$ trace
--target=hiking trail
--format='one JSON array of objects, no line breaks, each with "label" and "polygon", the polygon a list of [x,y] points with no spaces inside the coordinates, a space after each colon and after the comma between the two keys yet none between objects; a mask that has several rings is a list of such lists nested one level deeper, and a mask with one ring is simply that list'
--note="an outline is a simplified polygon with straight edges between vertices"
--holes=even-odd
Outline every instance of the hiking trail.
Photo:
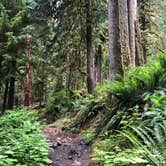
[{"label": "hiking trail", "polygon": [[63,131],[59,128],[57,127],[53,124],[49,125],[48,125],[44,128],[44,132],[51,145],[50,150],[49,157],[52,161],[52,162],[51,166],[96,166],[91,160],[91,156],[90,147],[86,145],[85,141],[83,139],[80,135],[72,133],[73,132],[67,131]]}]

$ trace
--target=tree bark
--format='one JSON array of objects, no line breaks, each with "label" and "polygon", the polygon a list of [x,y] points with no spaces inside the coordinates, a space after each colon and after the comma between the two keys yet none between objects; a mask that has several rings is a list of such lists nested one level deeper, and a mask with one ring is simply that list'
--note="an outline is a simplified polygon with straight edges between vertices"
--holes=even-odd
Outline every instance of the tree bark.
[{"label": "tree bark", "polygon": [[32,58],[32,55],[30,51],[31,47],[32,37],[31,35],[27,35],[27,45],[26,56],[27,60],[26,65],[26,75],[24,79],[24,106],[28,106],[32,105],[32,71],[31,67],[30,62]]},{"label": "tree bark", "polygon": [[128,0],[128,11],[129,15],[128,13],[129,17],[129,37],[130,47],[131,63],[132,66],[135,66],[136,52],[135,36],[135,23],[137,19],[137,0]]},{"label": "tree bark", "polygon": [[70,96],[70,92],[71,78],[71,70],[70,66],[71,68],[70,61],[70,55],[67,55],[66,62],[66,91],[69,96]]},{"label": "tree bark", "polygon": [[138,19],[135,23],[135,31],[136,37],[135,35],[136,50],[136,57],[135,62],[136,66],[139,66],[145,63],[144,55],[143,52],[143,48],[141,42],[141,34]]},{"label": "tree bark", "polygon": [[109,78],[110,82],[113,82],[118,79],[117,74],[122,76],[123,74],[122,56],[121,55],[120,37],[119,17],[119,4],[118,0],[109,0],[109,35],[109,51],[110,55],[109,64]]},{"label": "tree bark", "polygon": [[87,84],[88,92],[91,93],[92,93],[95,87],[94,72],[94,68],[93,64],[94,58],[93,52],[92,37],[93,28],[92,25],[92,0],[86,0],[86,13],[87,11],[86,20],[86,27],[87,25],[86,30],[87,28],[86,34],[87,50]]},{"label": "tree bark", "polygon": [[123,66],[130,66],[131,62],[130,52],[129,35],[129,31],[128,18],[129,20],[128,15],[128,9],[127,0],[119,0],[119,15],[120,31],[120,38],[122,39],[120,39],[122,59]]},{"label": "tree bark", "polygon": [[11,76],[9,83],[10,81],[10,83],[8,95],[8,107],[6,108],[10,109],[13,109],[14,103],[15,89],[15,81],[16,67],[16,57],[13,57],[10,68]]},{"label": "tree bark", "polygon": [[96,55],[95,58],[95,67],[96,71],[95,69],[95,74],[96,82],[100,84],[102,83],[102,65],[101,61],[102,57],[102,46],[100,45],[98,45],[97,51],[95,55]]},{"label": "tree bark", "polygon": [[[146,31],[147,27],[146,18],[146,13],[144,12],[145,10],[145,4],[147,0],[142,0],[142,2],[140,6],[141,11],[142,11],[140,19],[141,25],[141,29],[143,32]],[[147,59],[147,54],[146,41],[145,37],[143,37],[143,41],[142,46],[144,59],[144,63],[146,63]]]},{"label": "tree bark", "polygon": [[5,86],[4,98],[3,103],[2,113],[4,113],[6,109],[6,105],[8,94],[9,81],[7,79]]},{"label": "tree bark", "polygon": [[8,107],[6,108],[10,109],[13,109],[14,104],[14,100],[15,88],[15,79],[13,76],[10,80],[9,92],[8,97]]}]

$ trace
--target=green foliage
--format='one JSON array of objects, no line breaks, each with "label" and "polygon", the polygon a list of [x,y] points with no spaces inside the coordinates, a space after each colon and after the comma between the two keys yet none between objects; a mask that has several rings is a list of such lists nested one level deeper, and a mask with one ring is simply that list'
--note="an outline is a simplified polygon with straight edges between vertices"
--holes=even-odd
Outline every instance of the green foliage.
[{"label": "green foliage", "polygon": [[78,129],[85,126],[85,125],[89,125],[90,120],[94,118],[99,115],[101,119],[103,116],[108,110],[109,103],[105,97],[105,95],[101,95],[97,97],[92,95],[89,95],[82,99],[77,99],[72,102],[73,106],[72,107],[72,111],[78,113],[76,117],[75,118],[74,126],[78,127],[76,128]]},{"label": "green foliage", "polygon": [[[156,57],[149,59],[149,60],[147,65],[133,68],[126,72],[125,76],[122,82],[114,82],[113,84],[107,83],[101,86],[97,86],[93,94],[83,98],[74,100],[72,110],[78,112],[75,117],[75,121],[73,126],[77,126],[77,128],[82,127],[90,122],[91,119],[96,117],[100,112],[100,120],[103,121],[99,125],[97,131],[99,128],[107,130],[111,128],[112,129],[116,129],[120,126],[119,123],[123,126],[127,124],[131,124],[135,122],[139,123],[138,118],[138,115],[140,115],[140,108],[139,103],[145,103],[144,98],[146,94],[151,94],[155,88],[159,87],[166,82],[163,81],[163,75],[165,75],[165,60],[166,54],[161,54]],[[113,100],[114,95],[117,97]],[[105,114],[104,116],[101,114]],[[140,116],[139,120],[141,120]],[[131,117],[132,114],[132,119]]]},{"label": "green foliage", "polygon": [[126,136],[136,147],[140,147],[145,151],[145,155],[149,161],[150,162],[154,165],[158,166],[159,165],[164,166],[166,163],[166,131],[166,89],[159,89],[161,90],[157,90],[152,94],[150,94],[146,95],[145,100],[147,102],[148,106],[145,111],[142,115],[142,122],[140,122],[139,126],[135,127],[130,127],[130,130],[126,130],[122,132],[124,136]]},{"label": "green foliage", "polygon": [[166,54],[159,54],[157,57],[149,58],[148,62],[146,65],[137,67],[134,67],[128,70],[125,74],[122,82],[118,81],[117,81],[112,84],[111,84],[107,82],[103,85],[101,86],[97,86],[94,92],[97,95],[103,93],[110,93],[111,95],[115,95],[115,96],[123,101],[128,100],[130,100],[135,97],[142,94],[145,91],[150,91],[154,89],[155,87],[160,86],[165,86],[166,84],[166,77],[165,73],[166,69]]},{"label": "green foliage", "polygon": [[[18,81],[17,85],[20,87],[15,91],[21,91],[24,89],[19,85],[23,82],[23,78],[25,71],[25,51],[27,44],[27,34],[31,32],[32,28],[31,29],[32,22],[30,25],[29,20],[28,11],[25,4],[27,0],[14,0],[9,2],[4,0],[1,0],[0,3],[0,15],[0,68],[0,83],[3,91],[0,94],[0,98],[4,92],[4,87],[6,86],[5,84],[14,78],[15,81]],[[15,86],[15,82],[14,85],[12,86]],[[1,100],[3,100],[2,97]]]},{"label": "green foliage", "polygon": [[22,109],[20,110],[7,111],[4,115],[0,117],[0,166],[34,166],[36,165],[45,166],[50,162],[48,158],[48,144],[45,139],[40,129],[40,126],[38,122],[36,122],[35,113],[36,115],[35,111],[25,110]]},{"label": "green foliage", "polygon": [[166,35],[165,26],[165,19],[163,19],[166,15],[165,16],[166,2],[163,0],[138,0],[139,16],[140,25],[142,36],[142,43],[144,48],[145,46],[146,53],[149,55],[156,54],[160,49],[163,50],[165,49],[165,40],[166,42],[165,33]]},{"label": "green foliage", "polygon": [[[123,125],[122,131],[118,135],[117,132],[109,133],[105,130],[104,135],[100,133],[101,141],[104,137],[104,140],[94,145],[94,151],[95,155],[93,159],[100,162],[100,164],[105,166],[114,165],[141,165],[141,166],[149,164],[160,166],[158,165],[164,166],[166,163],[166,122],[166,89],[160,88],[149,93],[146,92],[142,97],[144,98],[145,104],[143,108],[138,104],[132,108],[129,109],[130,115],[126,114],[123,115],[126,120],[122,119],[121,125]],[[133,145],[130,144],[129,140],[130,140]],[[106,140],[105,137],[109,137]]]},{"label": "green foliage", "polygon": [[160,78],[159,79],[159,86],[164,87],[166,87],[166,54],[160,54],[158,57],[160,61],[161,67],[162,65],[162,69],[161,73],[162,73]]},{"label": "green foliage", "polygon": [[64,113],[69,106],[70,108],[71,103],[68,96],[67,95],[65,90],[60,90],[62,91],[54,91],[50,96],[47,102],[47,106],[46,107],[48,111],[57,113],[57,114],[61,111],[62,114],[64,110]]},{"label": "green foliage", "polygon": [[114,95],[124,101],[126,100],[130,100],[135,97],[141,94],[145,91],[150,91],[154,89],[154,88],[158,86],[162,83],[163,84],[165,83],[164,79],[165,71],[166,56],[165,54],[161,54],[156,57],[158,58],[149,59],[148,64],[145,66],[141,66],[130,69],[125,75],[122,82],[120,82],[118,81],[110,85],[110,93]]},{"label": "green foliage", "polygon": [[132,166],[130,165],[142,166],[147,165],[148,161],[143,158],[144,151],[140,148],[133,148],[132,146],[126,138],[121,134],[114,133],[109,136],[103,135],[102,136],[103,138],[107,137],[109,137],[94,144],[93,152],[95,153],[93,159],[94,160],[99,162],[101,166],[111,166],[109,165],[116,166]]}]

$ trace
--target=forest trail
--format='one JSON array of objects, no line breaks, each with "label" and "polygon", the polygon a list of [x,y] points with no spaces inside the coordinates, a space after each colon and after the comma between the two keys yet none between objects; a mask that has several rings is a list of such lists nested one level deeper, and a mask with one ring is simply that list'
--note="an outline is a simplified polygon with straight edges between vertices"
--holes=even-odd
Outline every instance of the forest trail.
[{"label": "forest trail", "polygon": [[51,144],[51,148],[49,156],[53,163],[52,162],[51,166],[95,166],[91,161],[90,153],[90,149],[85,143],[85,142],[81,136],[77,134],[74,134],[68,131],[63,131],[57,127],[53,124],[49,125],[48,125],[44,128],[44,132],[47,138]]}]

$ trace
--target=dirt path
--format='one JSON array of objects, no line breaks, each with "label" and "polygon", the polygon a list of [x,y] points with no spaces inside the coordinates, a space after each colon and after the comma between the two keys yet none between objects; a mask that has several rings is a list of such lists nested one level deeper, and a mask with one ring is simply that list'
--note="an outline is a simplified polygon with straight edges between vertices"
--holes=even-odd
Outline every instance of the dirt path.
[{"label": "dirt path", "polygon": [[46,136],[50,142],[51,143],[50,158],[53,162],[51,166],[95,166],[95,165],[91,163],[90,155],[90,151],[89,147],[85,144],[84,140],[78,135],[67,131],[62,131],[54,125],[49,125],[44,128],[44,132]]}]

